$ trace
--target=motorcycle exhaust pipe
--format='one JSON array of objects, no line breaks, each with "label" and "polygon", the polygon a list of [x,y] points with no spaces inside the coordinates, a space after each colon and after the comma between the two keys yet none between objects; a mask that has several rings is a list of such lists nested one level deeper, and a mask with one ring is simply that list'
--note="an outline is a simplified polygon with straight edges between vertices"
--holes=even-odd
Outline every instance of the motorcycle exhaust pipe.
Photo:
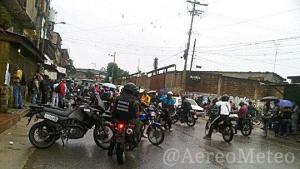
[{"label": "motorcycle exhaust pipe", "polygon": [[133,134],[133,129],[129,128],[126,130],[126,134],[130,135]]}]

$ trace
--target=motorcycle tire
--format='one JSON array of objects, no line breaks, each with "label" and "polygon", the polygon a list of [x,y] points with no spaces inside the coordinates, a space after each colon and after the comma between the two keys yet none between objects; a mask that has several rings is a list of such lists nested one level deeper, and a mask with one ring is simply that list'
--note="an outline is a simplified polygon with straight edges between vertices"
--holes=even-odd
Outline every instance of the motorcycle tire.
[{"label": "motorcycle tire", "polygon": [[252,127],[247,123],[243,124],[243,125],[241,129],[241,131],[242,135],[247,137],[247,136],[251,135],[252,131]]},{"label": "motorcycle tire", "polygon": [[232,141],[234,134],[232,126],[228,125],[226,125],[223,130],[222,132],[222,136],[225,142],[230,143]]},{"label": "motorcycle tire", "polygon": [[117,160],[118,164],[123,164],[125,160],[124,148],[124,144],[120,143],[117,143],[116,146],[116,152]]},{"label": "motorcycle tire", "polygon": [[137,137],[133,139],[135,139],[135,140],[133,144],[132,143],[132,147],[131,145],[129,150],[132,150],[137,147],[140,142],[141,142],[143,132],[142,134],[142,126],[139,131],[141,132],[138,133],[134,132],[133,137]]},{"label": "motorcycle tire", "polygon": [[[151,124],[148,128],[148,132],[147,130],[148,136],[148,140],[149,140],[151,144],[156,145],[156,146],[161,144],[164,140],[164,131],[161,126]],[[160,135],[160,137],[157,141],[157,138],[155,142],[153,139],[151,138],[153,138],[152,136],[153,134],[156,139],[156,135]]]},{"label": "motorcycle tire", "polygon": [[106,138],[103,138],[99,139],[99,133],[104,134],[102,130],[104,130],[99,126],[96,126],[93,132],[93,137],[96,144],[96,145],[105,150],[108,150],[110,145],[111,139],[112,138],[114,133],[113,134],[113,130],[112,127],[108,124],[104,124],[103,128],[105,128],[103,129],[107,131],[104,131],[109,135],[104,137]]},{"label": "motorcycle tire", "polygon": [[144,123],[141,130],[142,132],[142,137],[144,138],[148,138],[147,130],[149,126],[148,127],[146,123]]},{"label": "motorcycle tire", "polygon": [[205,136],[209,136],[208,135],[210,129],[210,125],[208,120],[205,126]]},{"label": "motorcycle tire", "polygon": [[171,117],[172,121],[172,124],[174,124],[178,122],[179,120],[179,119],[177,114]]},{"label": "motorcycle tire", "polygon": [[186,122],[189,127],[193,127],[196,123],[196,119],[191,116],[189,117],[187,117],[187,121]]},{"label": "motorcycle tire", "polygon": [[[32,145],[36,147],[36,148],[43,149],[48,148],[54,144],[56,140],[56,136],[54,135],[48,135],[48,138],[44,139],[44,141],[42,142],[37,141],[35,137],[36,131],[38,130],[46,130],[43,132],[54,133],[55,131],[54,127],[52,127],[46,123],[44,122],[39,122],[35,124],[30,128],[29,135],[29,139]],[[38,133],[36,134],[39,135],[40,138],[40,134],[47,134],[45,133]],[[42,137],[47,137],[46,135]],[[37,131],[39,132],[41,131]]]}]

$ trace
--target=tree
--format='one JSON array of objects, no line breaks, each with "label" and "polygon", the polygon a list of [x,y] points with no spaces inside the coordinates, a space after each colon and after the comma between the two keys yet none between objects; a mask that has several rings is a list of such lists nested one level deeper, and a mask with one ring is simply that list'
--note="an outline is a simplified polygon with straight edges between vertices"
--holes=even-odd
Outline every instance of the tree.
[{"label": "tree", "polygon": [[1,1],[0,2],[0,28],[3,28],[4,30],[7,29],[12,26],[12,18],[10,14],[7,10],[3,5]]},{"label": "tree", "polygon": [[129,74],[129,72],[124,70],[120,68],[119,67],[116,63],[111,62],[109,63],[108,64],[106,69],[107,73],[105,80],[105,82],[110,82],[109,76],[110,77],[112,78],[112,80],[111,82],[117,82],[117,80],[121,77],[128,76]]},{"label": "tree", "polygon": [[90,71],[86,71],[88,72],[85,72],[86,78],[89,79],[93,79],[94,78],[94,74]]}]

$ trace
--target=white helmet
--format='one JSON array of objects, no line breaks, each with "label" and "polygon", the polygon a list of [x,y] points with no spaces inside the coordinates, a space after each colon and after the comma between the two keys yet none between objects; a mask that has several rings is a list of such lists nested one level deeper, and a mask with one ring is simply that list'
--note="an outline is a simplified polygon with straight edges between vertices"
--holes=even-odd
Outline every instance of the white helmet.
[{"label": "white helmet", "polygon": [[173,92],[170,91],[166,94],[169,95],[173,95]]}]

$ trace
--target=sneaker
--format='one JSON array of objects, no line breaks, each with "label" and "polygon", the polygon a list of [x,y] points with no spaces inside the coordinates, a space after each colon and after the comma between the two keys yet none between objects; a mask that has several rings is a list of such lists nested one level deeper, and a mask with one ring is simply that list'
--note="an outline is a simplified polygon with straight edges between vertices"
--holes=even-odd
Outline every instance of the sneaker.
[{"label": "sneaker", "polygon": [[203,139],[210,140],[211,140],[211,137],[209,136],[204,136]]},{"label": "sneaker", "polygon": [[173,128],[170,128],[169,131],[172,132],[173,130]]}]

